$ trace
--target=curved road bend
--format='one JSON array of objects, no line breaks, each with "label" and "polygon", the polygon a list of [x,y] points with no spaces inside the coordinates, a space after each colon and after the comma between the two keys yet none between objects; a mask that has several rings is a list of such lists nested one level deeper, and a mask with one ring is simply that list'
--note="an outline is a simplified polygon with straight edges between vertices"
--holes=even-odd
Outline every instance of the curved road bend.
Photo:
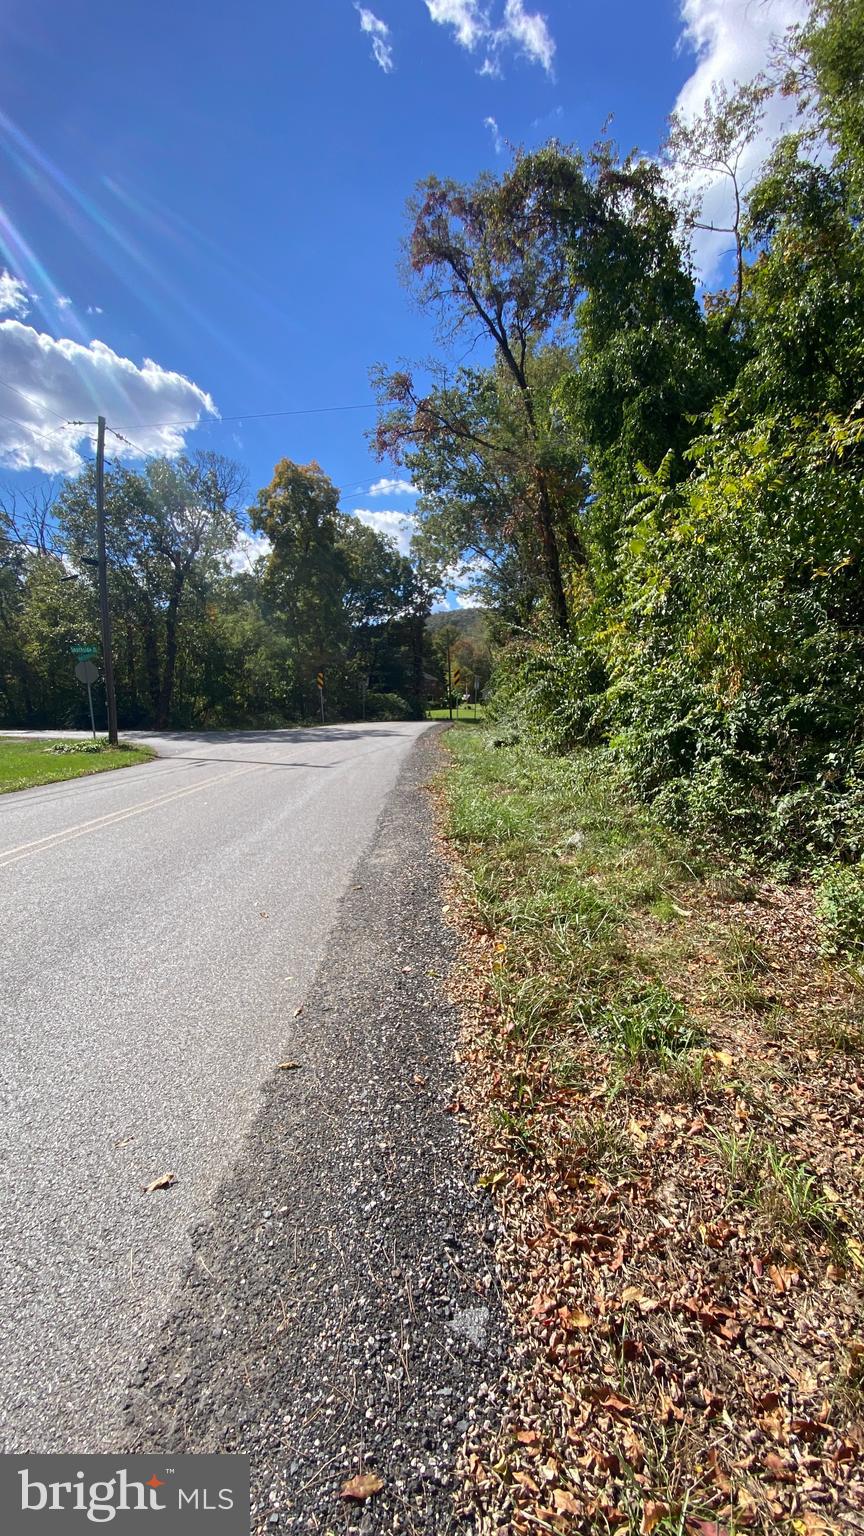
[{"label": "curved road bend", "polygon": [[[0,1126],[1,1442],[5,1451],[111,1451],[110,1433],[132,1364],[160,1328],[189,1250],[188,1234],[235,1158],[257,1107],[259,1085],[291,1049],[292,1019],[323,956],[337,906],[422,725],[397,723],[287,731],[145,736],[163,756],[153,764],[0,797],[0,922],[3,936],[0,1002],[4,1040]],[[141,1186],[171,1170],[178,1180],[170,1193],[143,1194]]]}]

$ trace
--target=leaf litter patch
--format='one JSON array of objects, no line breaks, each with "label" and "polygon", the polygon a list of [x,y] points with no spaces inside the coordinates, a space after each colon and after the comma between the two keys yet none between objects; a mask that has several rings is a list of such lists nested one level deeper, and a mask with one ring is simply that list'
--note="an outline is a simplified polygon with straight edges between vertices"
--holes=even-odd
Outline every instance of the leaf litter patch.
[{"label": "leaf litter patch", "polygon": [[[731,1536],[735,1532],[864,1532],[864,1248],[864,1095],[860,985],[855,974],[821,955],[811,891],[693,876],[664,901],[623,899],[616,865],[618,911],[597,954],[589,944],[574,971],[572,935],[588,903],[539,926],[519,894],[520,856],[533,873],[536,850],[513,849],[493,863],[481,841],[458,834],[450,845],[453,872],[443,909],[461,936],[461,962],[451,985],[462,1014],[462,1086],[455,1106],[472,1125],[480,1172],[502,1218],[498,1262],[516,1339],[506,1410],[495,1431],[470,1443],[464,1458],[464,1513],[480,1533],[589,1532]],[[441,797],[442,819],[453,835],[452,786]],[[591,891],[604,886],[604,873],[588,869]]]}]

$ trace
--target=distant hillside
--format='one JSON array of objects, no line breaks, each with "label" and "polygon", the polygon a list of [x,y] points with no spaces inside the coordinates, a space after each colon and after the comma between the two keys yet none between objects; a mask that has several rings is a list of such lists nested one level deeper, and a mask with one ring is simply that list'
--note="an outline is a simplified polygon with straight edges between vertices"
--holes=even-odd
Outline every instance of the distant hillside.
[{"label": "distant hillside", "polygon": [[488,645],[488,616],[486,610],[478,607],[457,609],[450,611],[432,612],[427,622],[427,631],[432,634],[447,626],[458,630],[461,635],[479,645]]}]

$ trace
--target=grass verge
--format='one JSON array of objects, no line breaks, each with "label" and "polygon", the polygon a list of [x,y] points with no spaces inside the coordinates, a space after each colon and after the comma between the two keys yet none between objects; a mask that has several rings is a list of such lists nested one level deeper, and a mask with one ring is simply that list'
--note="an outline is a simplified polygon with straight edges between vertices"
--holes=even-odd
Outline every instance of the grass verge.
[{"label": "grass verge", "polygon": [[117,749],[110,749],[104,742],[11,738],[0,736],[0,793],[31,787],[151,761],[155,755],[149,748],[129,746],[121,743]]},{"label": "grass verge", "polygon": [[[473,703],[467,705],[463,704],[453,710],[453,720],[468,723],[485,720],[485,705],[478,702],[475,715],[475,707]],[[446,720],[450,718],[449,710],[445,707],[434,707],[426,709],[426,719]]]},{"label": "grass verge", "polygon": [[442,824],[455,861],[446,911],[462,933],[462,960],[453,989],[463,1013],[463,1108],[474,1131],[482,1179],[502,1219],[499,1263],[517,1342],[504,1422],[470,1445],[465,1462],[466,1508],[481,1532],[594,1532],[726,1536],[738,1531],[820,1533],[864,1530],[863,1281],[864,1098],[858,973],[825,956],[816,931],[813,892],[742,881],[702,862],[626,798],[602,753],[546,760],[518,743],[496,747],[487,731],[462,728],[447,735],[452,762],[441,788]]}]

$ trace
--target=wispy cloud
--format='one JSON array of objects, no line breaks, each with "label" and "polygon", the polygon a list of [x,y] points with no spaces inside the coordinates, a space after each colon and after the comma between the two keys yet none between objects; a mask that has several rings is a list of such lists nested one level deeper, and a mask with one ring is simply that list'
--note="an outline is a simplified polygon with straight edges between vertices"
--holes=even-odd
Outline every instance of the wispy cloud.
[{"label": "wispy cloud", "polygon": [[[692,119],[700,113],[715,83],[743,84],[752,80],[769,61],[773,39],[781,36],[789,26],[803,20],[809,8],[806,0],[765,0],[758,5],[749,0],[681,0],[682,33],[679,47],[695,51],[696,64],[675,101],[675,109],[685,119]],[[760,137],[745,154],[740,169],[744,183],[753,179],[766,155],[767,149],[793,111],[788,101],[778,97],[769,102]],[[709,281],[716,276],[731,242],[728,235],[710,231],[697,231],[694,241],[694,257],[704,280]],[[722,175],[706,189],[702,222],[729,225],[729,183]]]},{"label": "wispy cloud", "polygon": [[217,412],[212,398],[193,381],[146,358],[140,366],[96,339],[86,345],[68,338],[55,338],[15,319],[0,320],[0,377],[14,381],[22,396],[15,401],[14,421],[0,419],[0,462],[15,469],[38,469],[50,472],[75,473],[82,465],[81,445],[93,437],[93,427],[69,425],[72,419],[94,420],[97,404],[112,426],[132,439],[137,448],[120,450],[133,457],[139,451],[170,456],[182,451],[190,424]]},{"label": "wispy cloud", "polygon": [[487,116],[484,120],[484,126],[490,131],[496,155],[503,154],[505,147],[505,142],[501,135],[497,121],[494,116]]},{"label": "wispy cloud", "polygon": [[70,296],[62,295],[58,295],[55,301],[56,306],[59,310],[64,311],[72,307],[73,301]]},{"label": "wispy cloud", "polygon": [[539,64],[547,73],[551,73],[556,46],[546,18],[542,13],[525,11],[525,0],[505,0],[503,10],[494,11],[478,0],[424,0],[432,21],[452,28],[456,42],[469,52],[483,52],[480,74],[497,76],[501,74],[501,56],[511,49],[531,62]]},{"label": "wispy cloud", "polygon": [[390,31],[389,26],[369,9],[355,2],[355,8],[358,12],[362,32],[370,37],[373,57],[383,71],[388,74],[394,67],[393,47],[389,41]]},{"label": "wispy cloud", "polygon": [[414,486],[409,480],[384,477],[374,483],[369,490],[369,494],[374,497],[386,495],[391,496],[398,496],[402,495],[413,496],[419,494]]},{"label": "wispy cloud", "polygon": [[416,528],[416,523],[413,517],[397,510],[381,510],[361,508],[354,508],[353,515],[377,532],[393,539],[402,554],[408,554],[411,540]]},{"label": "wispy cloud", "polygon": [[11,315],[22,319],[29,312],[32,296],[23,282],[5,269],[0,272],[0,314]]}]

